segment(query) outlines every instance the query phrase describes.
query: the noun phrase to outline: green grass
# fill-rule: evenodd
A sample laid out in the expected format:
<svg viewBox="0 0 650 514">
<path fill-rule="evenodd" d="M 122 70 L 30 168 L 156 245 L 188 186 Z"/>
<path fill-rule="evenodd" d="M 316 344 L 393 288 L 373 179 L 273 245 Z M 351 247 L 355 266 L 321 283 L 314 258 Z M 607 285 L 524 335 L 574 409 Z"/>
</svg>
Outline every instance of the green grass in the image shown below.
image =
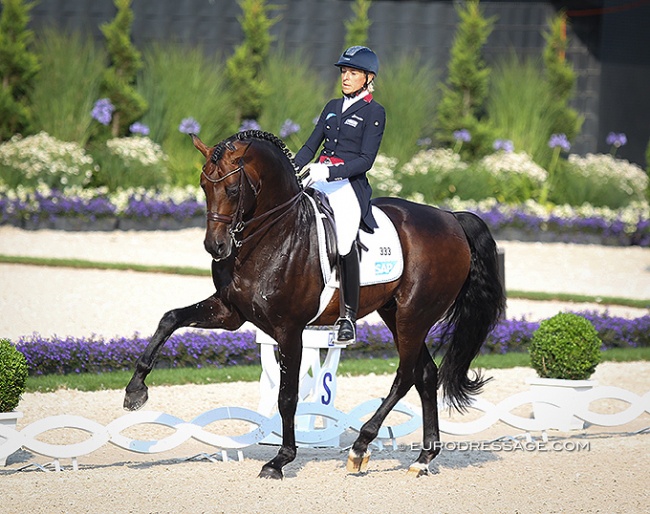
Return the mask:
<svg viewBox="0 0 650 514">
<path fill-rule="evenodd" d="M 128 263 L 112 263 L 92 261 L 80 259 L 52 258 L 4 255 L 0 253 L 0 263 L 9 264 L 17 264 L 52 267 L 65 267 L 77 269 L 93 269 L 127 271 L 195 276 L 210 276 L 211 272 L 209 268 L 202 268 L 175 266 L 147 265 Z M 523 299 L 537 301 L 558 301 L 574 303 L 590 303 L 606 305 L 615 305 L 643 309 L 650 307 L 650 299 L 631 299 L 616 297 L 580 295 L 576 294 L 560 293 L 529 292 L 516 290 L 507 290 L 507 297 L 515 299 Z"/>
<path fill-rule="evenodd" d="M 83 148 L 91 135 L 94 122 L 91 117 L 91 111 L 95 102 L 100 98 L 100 85 L 106 62 L 106 52 L 101 46 L 96 44 L 89 35 L 77 32 L 63 34 L 51 27 L 39 32 L 36 43 L 36 51 L 40 58 L 41 67 L 35 79 L 34 88 L 30 97 L 32 105 L 33 119 L 33 126 L 60 140 L 78 142 Z"/>
<path fill-rule="evenodd" d="M 249 382 L 259 381 L 262 366 L 256 365 L 222 368 L 201 368 L 155 369 L 147 379 L 147 385 L 152 386 L 192 384 L 205 384 L 244 381 Z M 50 392 L 61 388 L 88 391 L 125 388 L 132 375 L 129 370 L 109 373 L 89 374 L 30 376 L 27 380 L 26 392 Z M 388 359 L 345 359 L 341 361 L 338 370 L 338 376 L 359 376 L 371 374 L 394 374 L 398 364 L 397 357 Z M 504 355 L 489 355 L 479 356 L 474 362 L 473 367 L 488 369 L 506 369 L 516 367 L 529 367 L 530 362 L 528 353 L 509 353 Z M 603 361 L 621 362 L 650 361 L 650 348 L 637 348 L 635 349 L 613 349 L 602 353 Z"/>
<path fill-rule="evenodd" d="M 51 267 L 63 267 L 77 269 L 95 269 L 106 270 L 129 271 L 180 275 L 201 276 L 211 276 L 211 271 L 207 268 L 202 268 L 175 266 L 153 265 L 144 265 L 129 263 L 112 263 L 91 261 L 80 259 L 56 258 L 47 258 L 23 256 L 9 256 L 0 254 L 0 263 L 9 264 L 18 264 Z"/>
</svg>

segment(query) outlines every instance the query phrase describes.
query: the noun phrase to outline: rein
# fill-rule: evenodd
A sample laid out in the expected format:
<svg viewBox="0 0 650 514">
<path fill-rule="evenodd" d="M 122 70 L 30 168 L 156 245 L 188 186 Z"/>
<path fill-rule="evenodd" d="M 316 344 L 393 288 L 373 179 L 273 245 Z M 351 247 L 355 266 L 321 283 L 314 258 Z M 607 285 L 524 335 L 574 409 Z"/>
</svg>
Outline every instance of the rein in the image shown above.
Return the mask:
<svg viewBox="0 0 650 514">
<path fill-rule="evenodd" d="M 211 178 L 202 170 L 202 174 L 211 184 L 216 184 L 237 173 L 240 173 L 240 194 L 237 207 L 234 215 L 226 215 L 213 211 L 207 211 L 207 220 L 231 225 L 228 231 L 232 238 L 237 249 L 254 237 L 265 228 L 268 228 L 279 221 L 288 214 L 301 198 L 303 191 L 301 191 L 287 201 L 261 214 L 246 221 L 243 220 L 243 202 L 244 178 L 246 179 L 256 199 L 260 190 L 253 183 L 251 179 L 246 173 L 244 167 L 244 157 L 252 143 L 249 143 L 239 160 L 239 166 L 233 170 L 230 171 L 223 176 L 215 179 Z M 268 217 L 285 208 L 287 209 L 268 224 L 263 224 L 245 238 L 241 240 L 237 240 L 237 234 L 241 233 L 248 226 L 258 221 L 267 219 Z M 231 150 L 235 150 L 232 146 Z"/>
</svg>

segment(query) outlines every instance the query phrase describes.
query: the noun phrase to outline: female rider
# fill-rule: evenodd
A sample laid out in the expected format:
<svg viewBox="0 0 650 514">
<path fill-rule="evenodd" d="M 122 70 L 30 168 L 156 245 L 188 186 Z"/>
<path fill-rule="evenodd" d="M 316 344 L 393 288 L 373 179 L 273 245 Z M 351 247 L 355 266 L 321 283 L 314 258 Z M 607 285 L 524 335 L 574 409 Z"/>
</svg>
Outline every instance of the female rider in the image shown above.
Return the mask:
<svg viewBox="0 0 650 514">
<path fill-rule="evenodd" d="M 335 64 L 340 70 L 343 97 L 329 101 L 322 112 L 311 135 L 296 155 L 295 162 L 304 185 L 318 189 L 326 194 L 334 211 L 337 229 L 340 310 L 340 317 L 335 324 L 338 328 L 336 342 L 346 344 L 355 342 L 356 336 L 356 320 L 359 304 L 360 287 L 359 276 L 359 255 L 356 241 L 360 227 L 369 232 L 373 232 L 377 225 L 371 211 L 370 203 L 372 192 L 366 173 L 372 166 L 377 155 L 385 127 L 385 112 L 383 107 L 372 98 L 373 81 L 378 73 L 379 63 L 377 56 L 371 49 L 363 46 L 354 46 L 347 49 Z M 322 143 L 323 146 L 315 163 L 308 164 L 315 156 Z"/>
</svg>

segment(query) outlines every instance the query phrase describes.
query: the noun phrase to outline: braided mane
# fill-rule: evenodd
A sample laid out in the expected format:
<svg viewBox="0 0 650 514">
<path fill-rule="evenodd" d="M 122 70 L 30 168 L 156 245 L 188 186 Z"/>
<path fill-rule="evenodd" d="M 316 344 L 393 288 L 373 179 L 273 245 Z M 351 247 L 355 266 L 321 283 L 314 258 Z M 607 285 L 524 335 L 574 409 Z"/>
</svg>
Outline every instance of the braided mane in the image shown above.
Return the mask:
<svg viewBox="0 0 650 514">
<path fill-rule="evenodd" d="M 246 130 L 235 134 L 217 144 L 211 157 L 211 161 L 215 164 L 220 160 L 227 145 L 233 141 L 241 141 L 251 139 L 265 140 L 272 143 L 283 152 L 294 168 L 295 168 L 295 163 L 290 151 L 282 140 L 274 134 L 258 130 Z"/>
</svg>

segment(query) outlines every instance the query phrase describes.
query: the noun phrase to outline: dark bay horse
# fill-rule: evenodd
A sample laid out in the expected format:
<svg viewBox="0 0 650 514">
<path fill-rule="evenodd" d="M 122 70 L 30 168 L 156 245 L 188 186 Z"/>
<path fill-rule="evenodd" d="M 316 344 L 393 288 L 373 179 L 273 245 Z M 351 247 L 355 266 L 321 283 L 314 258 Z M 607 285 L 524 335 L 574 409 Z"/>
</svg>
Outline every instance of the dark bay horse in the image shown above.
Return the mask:
<svg viewBox="0 0 650 514">
<path fill-rule="evenodd" d="M 318 241 L 313 210 L 295 175 L 292 159 L 284 143 L 272 134 L 254 130 L 238 133 L 212 148 L 192 134 L 193 144 L 206 158 L 200 178 L 207 202 L 207 227 L 203 246 L 213 258 L 212 275 L 216 291 L 212 296 L 193 305 L 165 313 L 138 364 L 126 391 L 124 405 L 129 411 L 141 408 L 149 397 L 144 380 L 154 367 L 157 354 L 172 333 L 180 327 L 235 330 L 248 320 L 277 341 L 281 372 L 278 407 L 282 422 L 282 444 L 276 456 L 262 467 L 260 478 L 283 478 L 283 467 L 296 458 L 294 420 L 298 399 L 303 330 L 318 312 L 320 296 L 324 286 L 318 255 Z M 470 213 L 442 211 L 432 207 L 393 198 L 380 198 L 373 202 L 394 222 L 403 248 L 404 270 L 401 277 L 390 283 L 361 287 L 359 318 L 376 310 L 392 333 L 400 360 L 392 387 L 374 415 L 363 425 L 348 455 L 349 471 L 363 471 L 367 465 L 368 448 L 391 410 L 414 384 L 421 398 L 423 414 L 423 449 L 408 471 L 416 475 L 427 474 L 430 461 L 437 455 L 439 436 L 437 390 L 440 385 L 448 404 L 462 411 L 486 381 L 478 374 L 468 376 L 469 367 L 489 332 L 503 311 L 505 300 L 499 276 L 496 244 L 483 220 Z M 439 370 L 424 342 L 430 328 L 439 321 L 444 322 L 443 338 L 445 353 Z M 313 325 L 332 325 L 339 313 L 337 294 Z"/>
</svg>

